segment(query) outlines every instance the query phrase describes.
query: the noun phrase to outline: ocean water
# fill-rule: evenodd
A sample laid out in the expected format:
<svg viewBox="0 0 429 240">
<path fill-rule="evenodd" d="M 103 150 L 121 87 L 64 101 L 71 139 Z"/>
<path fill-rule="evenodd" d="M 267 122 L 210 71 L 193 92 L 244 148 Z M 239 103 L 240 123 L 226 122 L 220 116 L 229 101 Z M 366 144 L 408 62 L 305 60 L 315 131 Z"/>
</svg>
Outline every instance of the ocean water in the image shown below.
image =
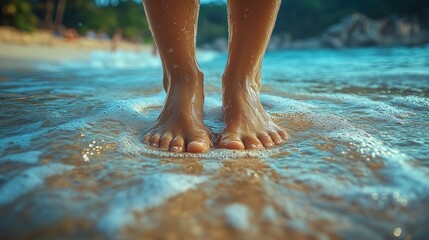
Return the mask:
<svg viewBox="0 0 429 240">
<path fill-rule="evenodd" d="M 0 238 L 137 239 L 173 239 L 178 236 L 185 239 L 350 239 L 429 239 L 429 46 L 413 47 L 268 52 L 264 61 L 261 100 L 266 110 L 278 124 L 286 129 L 291 137 L 285 144 L 266 151 L 236 151 L 213 149 L 203 154 L 175 154 L 151 149 L 140 142 L 142 137 L 155 120 L 162 106 L 165 95 L 162 90 L 160 60 L 147 53 L 97 52 L 87 61 L 66 61 L 55 64 L 36 62 L 11 69 L 0 68 Z M 205 75 L 205 123 L 216 136 L 222 129 L 221 102 L 221 78 L 226 59 L 225 53 L 199 52 L 198 58 Z"/>
</svg>

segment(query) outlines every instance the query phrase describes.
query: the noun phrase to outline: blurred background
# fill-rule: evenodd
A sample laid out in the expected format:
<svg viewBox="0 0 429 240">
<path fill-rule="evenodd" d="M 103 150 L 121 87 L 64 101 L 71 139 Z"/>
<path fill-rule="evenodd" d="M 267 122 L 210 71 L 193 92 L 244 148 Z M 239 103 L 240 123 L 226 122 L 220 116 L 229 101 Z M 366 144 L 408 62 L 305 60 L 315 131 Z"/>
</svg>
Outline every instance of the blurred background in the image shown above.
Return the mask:
<svg viewBox="0 0 429 240">
<path fill-rule="evenodd" d="M 376 46 L 418 45 L 429 42 L 429 2 L 424 0 L 284 0 L 280 9 L 276 26 L 269 48 L 270 50 L 283 49 L 342 48 L 349 47 Z M 121 48 L 138 51 L 144 49 L 141 44 L 152 45 L 153 43 L 141 1 L 133 0 L 2 0 L 0 4 L 0 42 L 8 44 L 47 46 L 77 47 L 81 48 L 114 50 Z M 226 1 L 201 1 L 197 43 L 198 47 L 220 51 L 227 51 L 227 22 Z"/>
<path fill-rule="evenodd" d="M 429 205 L 429 33 L 429 0 L 283 0 L 273 35 L 263 62 L 261 98 L 264 108 L 291 136 L 287 143 L 265 151 L 231 151 L 212 149 L 206 154 L 171 154 L 149 148 L 140 141 L 158 117 L 164 102 L 162 65 L 153 43 L 141 1 L 129 0 L 0 0 L 0 239 L 385 239 L 428 239 Z M 197 42 L 198 62 L 204 74 L 205 124 L 215 136 L 222 130 L 222 76 L 227 60 L 227 19 L 226 2 L 201 0 Z"/>
</svg>

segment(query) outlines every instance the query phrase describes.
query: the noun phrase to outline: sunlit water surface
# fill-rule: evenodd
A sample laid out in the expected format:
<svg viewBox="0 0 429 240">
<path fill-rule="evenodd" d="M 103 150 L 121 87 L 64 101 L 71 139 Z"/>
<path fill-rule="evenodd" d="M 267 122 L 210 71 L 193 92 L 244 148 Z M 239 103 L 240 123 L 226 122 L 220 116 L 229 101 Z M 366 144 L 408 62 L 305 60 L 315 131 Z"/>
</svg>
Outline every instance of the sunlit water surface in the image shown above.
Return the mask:
<svg viewBox="0 0 429 240">
<path fill-rule="evenodd" d="M 291 137 L 287 143 L 267 151 L 242 151 L 212 150 L 205 154 L 172 154 L 151 149 L 141 143 L 142 136 L 154 122 L 162 106 L 164 97 L 161 85 L 162 75 L 159 60 L 146 53 L 95 53 L 89 61 L 53 64 L 38 62 L 22 68 L 0 69 L 0 238 L 19 237 L 26 238 L 61 237 L 85 239 L 90 238 L 168 238 L 178 234 L 185 239 L 228 239 L 232 238 L 265 239 L 343 238 L 348 239 L 428 239 L 429 228 L 429 46 L 416 48 L 358 49 L 344 50 L 284 51 L 267 53 L 263 73 L 262 104 L 278 124 L 287 129 Z M 221 103 L 221 78 L 226 59 L 226 54 L 205 52 L 198 55 L 205 74 L 205 123 L 216 136 L 222 128 Z"/>
</svg>

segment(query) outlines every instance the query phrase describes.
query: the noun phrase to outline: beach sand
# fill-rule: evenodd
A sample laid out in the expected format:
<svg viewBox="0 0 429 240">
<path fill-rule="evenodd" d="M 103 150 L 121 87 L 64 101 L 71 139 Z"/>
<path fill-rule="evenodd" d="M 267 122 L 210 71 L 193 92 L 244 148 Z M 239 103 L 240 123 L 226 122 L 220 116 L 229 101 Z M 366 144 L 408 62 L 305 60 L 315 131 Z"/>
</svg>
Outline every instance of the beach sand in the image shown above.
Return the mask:
<svg viewBox="0 0 429 240">
<path fill-rule="evenodd" d="M 91 39 L 85 37 L 81 37 L 71 40 L 54 36 L 51 32 L 44 30 L 39 30 L 32 33 L 24 33 L 10 27 L 0 27 L 0 68 L 14 68 L 24 66 L 35 61 L 40 62 L 56 62 L 64 60 L 84 60 L 89 58 L 92 52 L 97 51 L 110 51 L 111 47 L 111 43 L 109 40 Z M 122 41 L 118 47 L 118 51 L 150 51 L 151 45 L 138 44 Z"/>
</svg>

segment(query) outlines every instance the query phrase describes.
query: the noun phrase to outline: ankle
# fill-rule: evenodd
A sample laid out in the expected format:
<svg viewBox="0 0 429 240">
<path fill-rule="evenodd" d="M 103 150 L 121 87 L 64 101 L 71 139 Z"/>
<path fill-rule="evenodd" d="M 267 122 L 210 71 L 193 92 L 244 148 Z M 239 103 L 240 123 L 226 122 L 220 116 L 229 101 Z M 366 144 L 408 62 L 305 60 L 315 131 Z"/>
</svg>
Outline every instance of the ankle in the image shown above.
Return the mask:
<svg viewBox="0 0 429 240">
<path fill-rule="evenodd" d="M 181 67 L 174 68 L 171 68 L 165 69 L 164 74 L 165 77 L 169 82 L 174 83 L 181 83 L 198 82 L 202 82 L 204 77 L 203 73 L 201 71 L 197 65 L 193 66 Z"/>
<path fill-rule="evenodd" d="M 225 73 L 222 78 L 222 82 L 223 94 L 229 96 L 242 96 L 253 95 L 259 93 L 260 85 L 260 78 L 259 74 L 231 74 Z"/>
<path fill-rule="evenodd" d="M 223 84 L 223 99 L 226 100 L 233 100 L 231 101 L 237 100 L 239 101 L 244 100 L 244 101 L 253 99 L 258 98 L 259 92 L 259 86 L 254 82 L 250 80 L 246 81 L 237 81 L 231 80 L 229 81 L 224 81 Z"/>
<path fill-rule="evenodd" d="M 171 89 L 182 89 L 179 91 L 188 91 L 192 93 L 194 92 L 201 91 L 203 90 L 203 86 L 204 84 L 203 79 L 204 77 L 202 72 L 199 69 L 195 71 L 180 72 L 176 72 L 172 74 L 167 72 L 164 73 L 164 87 L 168 95 L 169 93 L 170 95 Z"/>
</svg>

